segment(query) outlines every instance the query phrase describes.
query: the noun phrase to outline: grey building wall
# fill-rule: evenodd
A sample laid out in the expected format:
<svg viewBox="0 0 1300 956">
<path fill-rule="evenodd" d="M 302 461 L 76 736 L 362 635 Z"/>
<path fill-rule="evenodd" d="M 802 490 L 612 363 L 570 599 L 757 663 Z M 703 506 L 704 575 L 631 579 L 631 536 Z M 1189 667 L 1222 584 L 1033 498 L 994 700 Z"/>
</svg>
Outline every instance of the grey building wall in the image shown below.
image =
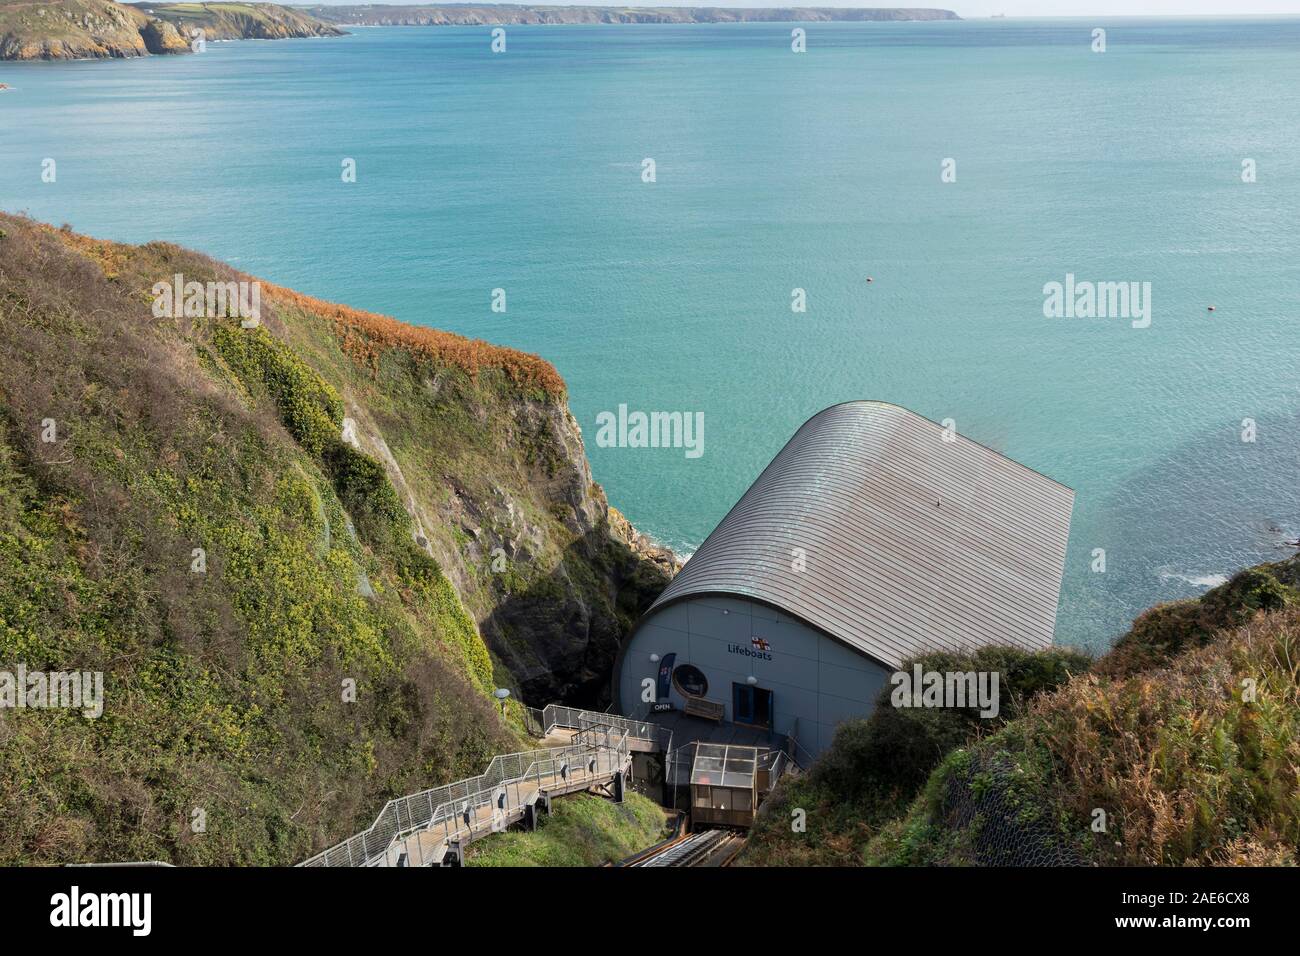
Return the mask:
<svg viewBox="0 0 1300 956">
<path fill-rule="evenodd" d="M 799 745 L 816 755 L 829 746 L 836 726 L 848 718 L 868 716 L 891 671 L 869 658 L 792 617 L 763 604 L 742 598 L 697 595 L 678 603 L 660 607 L 645 618 L 623 652 L 619 677 L 619 703 L 622 713 L 644 714 L 648 705 L 642 703 L 642 681 L 657 679 L 659 664 L 650 660 L 651 655 L 676 654 L 676 665 L 693 664 L 704 673 L 710 686 L 706 698 L 724 704 L 726 721 L 733 721 L 733 683 L 744 684 L 754 675 L 757 687 L 773 691 L 773 732 L 786 735 L 796 729 Z M 674 685 L 668 699 L 680 711 L 685 699 Z M 755 636 L 769 643 L 768 660 L 751 642 Z"/>
</svg>

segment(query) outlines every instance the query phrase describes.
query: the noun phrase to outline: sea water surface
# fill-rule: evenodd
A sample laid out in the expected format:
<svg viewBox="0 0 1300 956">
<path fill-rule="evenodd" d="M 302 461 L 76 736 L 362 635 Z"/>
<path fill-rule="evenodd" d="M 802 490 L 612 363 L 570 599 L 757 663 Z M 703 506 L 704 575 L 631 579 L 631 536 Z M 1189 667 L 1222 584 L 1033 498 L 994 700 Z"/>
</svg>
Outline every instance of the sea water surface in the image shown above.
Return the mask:
<svg viewBox="0 0 1300 956">
<path fill-rule="evenodd" d="M 1152 602 L 1197 593 L 1240 566 L 1284 556 L 1300 529 L 1300 19 L 1098 20 L 807 24 L 807 53 L 791 52 L 791 24 L 507 28 L 507 52 L 492 54 L 488 28 L 361 28 L 347 38 L 214 44 L 202 55 L 105 63 L 1 64 L 0 207 L 120 241 L 175 240 L 301 291 L 540 353 L 565 375 L 597 478 L 640 529 L 689 553 L 805 419 L 831 403 L 867 397 L 905 405 L 1052 476 L 1078 492 L 1056 639 L 1100 649 Z M 1152 322 L 1044 318 L 1043 286 L 1070 273 L 1082 280 L 1151 282 Z M 619 407 L 705 413 L 704 452 L 597 447 L 596 415 Z M 1092 28 L 1107 29 L 1107 52 L 1092 52 Z M 507 312 L 490 311 L 492 289 L 506 289 Z M 57 182 L 41 182 L 43 159 L 57 160 Z M 806 290 L 807 312 L 791 312 L 794 288 Z M 941 182 L 941 162 L 956 159 L 956 182 Z M 357 182 L 342 182 L 341 162 L 355 159 Z M 642 182 L 643 159 L 656 161 L 656 182 Z M 1245 159 L 1256 161 L 1257 182 L 1242 182 Z M 1256 441 L 1242 442 L 1243 419 L 1256 422 Z M 1092 570 L 1097 548 L 1106 550 L 1106 572 Z"/>
</svg>

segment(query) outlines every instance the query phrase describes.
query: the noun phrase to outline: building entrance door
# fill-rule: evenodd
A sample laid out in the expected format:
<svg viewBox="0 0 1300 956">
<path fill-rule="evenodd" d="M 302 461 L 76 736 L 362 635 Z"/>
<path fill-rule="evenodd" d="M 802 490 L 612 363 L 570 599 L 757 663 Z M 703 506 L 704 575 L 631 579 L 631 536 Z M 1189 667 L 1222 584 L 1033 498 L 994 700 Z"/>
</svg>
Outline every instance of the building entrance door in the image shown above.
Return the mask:
<svg viewBox="0 0 1300 956">
<path fill-rule="evenodd" d="M 771 729 L 773 713 L 773 694 L 770 690 L 746 684 L 733 683 L 733 721 L 739 723 Z"/>
</svg>

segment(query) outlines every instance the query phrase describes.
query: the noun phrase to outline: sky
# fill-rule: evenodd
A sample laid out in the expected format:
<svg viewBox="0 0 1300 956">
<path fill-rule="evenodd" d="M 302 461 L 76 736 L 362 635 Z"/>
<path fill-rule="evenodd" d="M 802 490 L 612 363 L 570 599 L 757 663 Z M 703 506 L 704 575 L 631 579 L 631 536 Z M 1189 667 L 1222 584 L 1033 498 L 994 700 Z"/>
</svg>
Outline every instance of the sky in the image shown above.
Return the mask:
<svg viewBox="0 0 1300 956">
<path fill-rule="evenodd" d="M 811 6 L 838 7 L 928 7 L 952 10 L 966 18 L 1004 14 L 1009 17 L 1094 16 L 1205 16 L 1210 15 L 1231 16 L 1281 14 L 1300 15 L 1300 0 L 892 0 L 743 0 L 626 0 L 622 2 L 591 0 L 513 0 L 528 5 L 657 6 L 715 6 L 738 7 Z M 300 5 L 321 4 L 333 5 L 371 2 L 402 5 L 419 5 L 423 0 L 288 0 Z M 440 0 L 444 2 L 472 4 L 491 0 Z"/>
</svg>

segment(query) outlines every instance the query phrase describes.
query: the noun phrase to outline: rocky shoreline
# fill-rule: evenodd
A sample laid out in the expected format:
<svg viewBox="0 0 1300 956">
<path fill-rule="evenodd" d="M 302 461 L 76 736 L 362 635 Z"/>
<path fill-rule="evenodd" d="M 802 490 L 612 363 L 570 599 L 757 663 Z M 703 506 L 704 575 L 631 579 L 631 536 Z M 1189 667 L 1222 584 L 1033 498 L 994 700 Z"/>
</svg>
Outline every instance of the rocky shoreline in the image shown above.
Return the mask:
<svg viewBox="0 0 1300 956">
<path fill-rule="evenodd" d="M 264 39 L 344 35 L 344 31 L 299 10 L 273 4 L 126 4 L 105 0 L 53 0 L 43 4 L 0 2 L 0 60 L 21 61 L 41 60 L 120 59 L 157 55 L 193 53 L 191 40 Z"/>
<path fill-rule="evenodd" d="M 702 7 L 570 6 L 537 6 L 506 4 L 420 5 L 368 4 L 343 6 L 313 6 L 305 8 L 311 15 L 332 23 L 359 26 L 422 26 L 588 24 L 655 24 L 757 22 L 857 22 L 959 20 L 957 14 L 949 10 L 929 8 L 861 8 L 793 7 L 759 8 Z"/>
</svg>

